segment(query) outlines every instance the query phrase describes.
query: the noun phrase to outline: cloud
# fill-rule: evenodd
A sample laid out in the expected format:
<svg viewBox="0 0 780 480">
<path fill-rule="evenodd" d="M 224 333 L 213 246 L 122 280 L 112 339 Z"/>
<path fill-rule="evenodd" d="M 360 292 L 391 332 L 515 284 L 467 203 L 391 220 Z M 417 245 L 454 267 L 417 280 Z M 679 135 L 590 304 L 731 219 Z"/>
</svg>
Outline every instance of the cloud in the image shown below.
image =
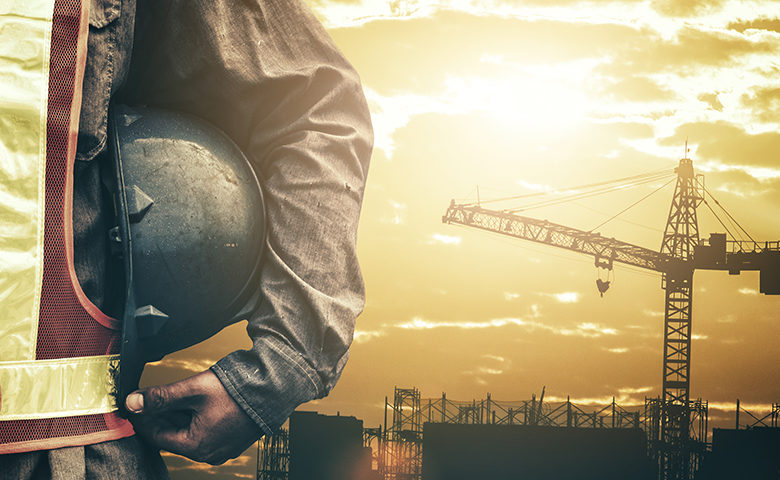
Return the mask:
<svg viewBox="0 0 780 480">
<path fill-rule="evenodd" d="M 769 18 L 765 17 L 751 20 L 739 20 L 728 24 L 728 28 L 742 33 L 749 29 L 753 29 L 771 31 L 780 33 L 780 18 Z"/>
<path fill-rule="evenodd" d="M 702 72 L 700 67 L 726 67 L 730 70 L 741 66 L 743 59 L 752 54 L 772 54 L 777 48 L 777 41 L 773 39 L 753 39 L 732 31 L 702 30 L 692 26 L 684 26 L 672 39 L 666 39 L 654 32 L 648 31 L 640 32 L 626 39 L 625 45 L 616 48 L 616 56 L 602 67 L 603 72 L 618 78 L 630 78 L 637 75 L 663 73 L 690 76 Z"/>
<path fill-rule="evenodd" d="M 536 17 L 550 17 L 556 15 L 591 20 L 595 18 L 626 18 L 638 22 L 656 20 L 666 17 L 678 23 L 680 17 L 696 16 L 698 21 L 717 19 L 725 24 L 736 18 L 748 19 L 734 22 L 734 29 L 761 28 L 762 9 L 771 12 L 771 8 L 760 3 L 730 2 L 723 0 L 523 0 L 451 0 L 444 2 L 437 0 L 307 0 L 328 26 L 362 26 L 377 20 L 390 20 L 403 21 L 413 18 L 428 17 L 442 11 L 456 11 L 479 16 L 494 16 L 504 18 L 531 16 Z M 766 18 L 763 22 L 772 22 Z"/>
<path fill-rule="evenodd" d="M 728 314 L 717 318 L 715 322 L 723 324 L 729 324 L 734 323 L 738 320 L 737 319 L 736 315 L 732 314 Z"/>
<path fill-rule="evenodd" d="M 388 159 L 392 159 L 396 148 L 395 133 L 410 124 L 413 118 L 428 114 L 437 114 L 450 116 L 463 115 L 476 115 L 490 118 L 500 123 L 530 130 L 553 126 L 560 130 L 586 121 L 588 112 L 594 107 L 581 89 L 574 85 L 577 80 L 570 77 L 587 74 L 583 72 L 575 75 L 543 68 L 528 68 L 524 72 L 497 77 L 479 74 L 475 75 L 476 69 L 462 75 L 447 74 L 435 90 L 428 93 L 405 91 L 383 93 L 367 85 L 365 90 L 371 112 L 375 138 L 375 148 L 382 150 Z M 626 125 L 627 137 L 648 136 L 653 132 L 645 125 Z"/>
<path fill-rule="evenodd" d="M 406 330 L 426 330 L 446 328 L 463 329 L 465 330 L 478 329 L 501 328 L 509 326 L 531 326 L 531 323 L 525 320 L 517 318 L 506 318 L 494 319 L 486 321 L 467 321 L 463 322 L 445 321 L 433 321 L 427 320 L 421 317 L 414 317 L 411 321 L 395 325 L 397 327 Z"/>
<path fill-rule="evenodd" d="M 630 350 L 629 349 L 625 347 L 613 347 L 615 348 L 611 348 L 605 349 L 605 350 L 611 353 L 620 354 L 626 353 Z"/>
<path fill-rule="evenodd" d="M 438 0 L 308 0 L 326 26 L 331 28 L 344 27 L 362 27 L 373 22 L 382 21 L 390 21 L 403 22 L 411 19 L 431 17 L 442 12 L 456 12 L 479 16 L 491 16 L 499 18 L 538 17 L 548 17 L 552 14 L 563 15 L 575 19 L 599 17 L 619 18 L 621 13 L 627 14 L 626 6 L 632 4 L 643 8 L 644 0 L 528 0 L 521 2 L 514 0 L 449 0 L 445 3 Z M 586 17 L 578 12 L 586 8 L 590 14 Z M 572 6 L 577 8 L 560 9 L 561 6 Z M 641 8 L 640 13 L 648 10 Z"/>
<path fill-rule="evenodd" d="M 386 201 L 392 210 L 390 215 L 385 215 L 380 218 L 380 222 L 385 224 L 398 225 L 405 223 L 406 219 L 406 215 L 407 205 L 391 200 Z"/>
<path fill-rule="evenodd" d="M 726 0 L 653 0 L 651 3 L 654 9 L 665 15 L 679 17 L 688 17 L 696 15 L 700 15 L 708 11 L 719 10 L 724 4 Z"/>
<path fill-rule="evenodd" d="M 580 406 L 598 406 L 602 407 L 611 404 L 614 398 L 616 403 L 622 407 L 643 406 L 644 404 L 644 398 L 634 397 L 628 394 L 621 394 L 614 397 L 610 395 L 598 397 L 577 397 L 573 396 L 569 397 L 569 401 L 574 404 Z M 567 398 L 554 395 L 547 395 L 545 398 L 545 403 L 561 403 L 566 402 Z"/>
<path fill-rule="evenodd" d="M 481 374 L 490 375 L 500 375 L 504 373 L 504 371 L 500 369 L 491 368 L 487 367 L 478 367 L 477 369 L 477 373 Z"/>
<path fill-rule="evenodd" d="M 623 387 L 618 389 L 618 392 L 622 394 L 634 394 L 647 393 L 653 391 L 654 387 L 650 386 L 645 386 L 641 387 Z"/>
<path fill-rule="evenodd" d="M 493 360 L 502 363 L 508 362 L 508 361 L 505 357 L 489 354 L 485 354 L 481 356 L 483 357 L 482 358 Z"/>
<path fill-rule="evenodd" d="M 719 112 L 722 112 L 724 107 L 720 101 L 717 93 L 705 93 L 698 95 L 697 99 L 705 103 L 712 109 Z"/>
<path fill-rule="evenodd" d="M 618 388 L 618 394 L 613 397 L 612 395 L 597 397 L 570 397 L 570 401 L 576 405 L 591 406 L 602 406 L 611 404 L 614 398 L 615 402 L 622 407 L 643 407 L 647 394 L 654 391 L 656 387 L 648 386 L 626 386 Z M 565 402 L 567 398 L 554 395 L 544 397 L 551 402 Z"/>
<path fill-rule="evenodd" d="M 223 464 L 218 466 L 195 462 L 183 457 L 164 451 L 160 452 L 170 472 L 174 473 L 174 478 L 184 475 L 189 479 L 196 480 L 219 477 L 223 476 L 227 478 L 251 479 L 255 478 L 256 462 L 256 446 L 253 445 L 247 452 L 234 459 L 229 460 Z"/>
<path fill-rule="evenodd" d="M 437 234 L 432 234 L 428 244 L 435 244 L 454 245 L 456 246 L 461 244 L 462 238 L 457 236 L 453 236 L 440 234 L 436 233 Z"/>
<path fill-rule="evenodd" d="M 776 152 L 780 151 L 780 132 L 770 131 L 752 134 L 747 132 L 743 127 L 724 121 L 715 122 L 695 122 L 683 124 L 677 128 L 674 134 L 659 141 L 663 145 L 682 145 L 686 139 L 690 139 L 690 145 L 696 145 L 696 156 L 700 159 L 698 163 L 701 169 L 702 163 L 713 162 L 711 168 L 735 169 L 740 170 L 759 180 L 779 177 L 780 173 Z"/>
<path fill-rule="evenodd" d="M 616 101 L 627 102 L 648 102 L 676 100 L 676 94 L 656 81 L 644 76 L 633 76 L 626 78 L 622 78 L 618 80 L 607 80 L 599 83 L 595 93 Z"/>
<path fill-rule="evenodd" d="M 582 295 L 578 292 L 560 292 L 562 293 L 546 294 L 541 294 L 553 298 L 560 303 L 578 303 Z"/>
<path fill-rule="evenodd" d="M 743 295 L 749 295 L 751 296 L 758 295 L 759 292 L 757 290 L 750 288 L 739 288 L 737 292 Z"/>
<path fill-rule="evenodd" d="M 473 377 L 475 382 L 480 385 L 487 385 L 488 381 L 483 377 L 488 376 L 496 376 L 503 375 L 511 365 L 511 361 L 504 357 L 490 354 L 485 354 L 480 357 L 489 361 L 494 364 L 490 366 L 477 366 L 476 368 L 463 371 L 462 374 Z M 497 362 L 501 366 L 499 367 L 494 366 Z"/>
<path fill-rule="evenodd" d="M 411 321 L 395 325 L 398 328 L 406 330 L 460 329 L 465 330 L 478 330 L 511 327 L 521 327 L 530 332 L 541 331 L 563 336 L 576 336 L 586 338 L 594 338 L 618 335 L 619 331 L 613 328 L 590 322 L 584 322 L 571 327 L 559 327 L 532 320 L 520 318 L 500 318 L 483 321 L 467 321 L 463 322 L 447 321 L 438 321 L 428 320 L 421 317 L 414 317 Z M 532 317 L 537 319 L 539 314 Z"/>
<path fill-rule="evenodd" d="M 372 89 L 384 95 L 392 95 L 401 92 L 415 92 L 421 94 L 433 94 L 441 90 L 448 76 L 462 77 L 474 75 L 474 71 L 487 78 L 513 74 L 521 80 L 522 69 L 531 66 L 543 66 L 549 68 L 568 62 L 577 62 L 583 70 L 592 67 L 592 62 L 613 55 L 618 46 L 639 36 L 648 40 L 654 37 L 650 31 L 638 34 L 635 26 L 606 21 L 597 23 L 535 18 L 504 18 L 493 15 L 476 15 L 464 12 L 440 11 L 429 16 L 399 21 L 380 20 L 357 28 L 334 29 L 330 32 L 338 44 L 342 46 L 346 55 L 358 69 L 365 84 Z M 501 61 L 486 62 L 487 58 Z"/>
<path fill-rule="evenodd" d="M 358 344 L 364 343 L 378 338 L 384 337 L 386 334 L 386 330 L 372 330 L 368 331 L 364 330 L 358 330 L 356 329 L 353 337 L 353 341 Z"/>
<path fill-rule="evenodd" d="M 522 295 L 518 293 L 508 292 L 504 292 L 504 297 L 506 301 L 511 301 L 519 299 Z"/>
<path fill-rule="evenodd" d="M 748 410 L 754 413 L 766 413 L 771 412 L 773 406 L 769 403 L 765 404 L 750 403 L 740 402 L 740 408 Z M 732 412 L 736 411 L 736 403 L 729 401 L 708 401 L 708 408 L 723 411 Z"/>
<path fill-rule="evenodd" d="M 742 104 L 753 111 L 756 117 L 760 120 L 764 122 L 780 123 L 780 87 L 759 87 L 754 89 L 749 93 L 743 94 L 740 99 Z"/>
</svg>

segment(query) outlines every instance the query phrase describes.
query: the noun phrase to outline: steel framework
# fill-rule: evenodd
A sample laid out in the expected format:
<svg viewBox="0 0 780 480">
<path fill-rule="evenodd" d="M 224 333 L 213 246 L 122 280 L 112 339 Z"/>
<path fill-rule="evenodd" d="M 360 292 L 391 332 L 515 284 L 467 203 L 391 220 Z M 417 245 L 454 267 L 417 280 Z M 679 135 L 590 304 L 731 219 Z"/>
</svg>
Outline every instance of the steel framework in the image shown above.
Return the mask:
<svg viewBox="0 0 780 480">
<path fill-rule="evenodd" d="M 445 393 L 441 398 L 424 400 L 422 408 L 422 416 L 428 423 L 513 425 L 538 425 L 560 427 L 589 428 L 641 428 L 640 410 L 630 411 L 618 405 L 613 398 L 612 402 L 603 406 L 586 407 L 575 404 L 568 397 L 566 402 L 551 402 L 543 403 L 533 395 L 531 400 L 519 401 L 495 401 L 489 393 L 484 400 L 454 401 L 447 398 Z"/>
<path fill-rule="evenodd" d="M 459 424 L 520 425 L 541 425 L 555 427 L 598 429 L 603 428 L 641 428 L 648 435 L 648 455 L 657 459 L 660 451 L 664 448 L 660 433 L 663 410 L 670 405 L 661 398 L 645 398 L 644 408 L 628 409 L 617 404 L 614 398 L 607 404 L 586 406 L 575 404 L 568 399 L 564 402 L 543 402 L 534 395 L 530 400 L 516 401 L 495 401 L 488 393 L 485 399 L 465 401 L 449 400 L 444 392 L 440 398 L 420 399 L 418 389 L 395 389 L 393 405 L 385 399 L 385 413 L 403 412 L 391 425 L 363 429 L 363 444 L 374 451 L 373 462 L 385 480 L 419 478 L 421 464 L 409 460 L 421 461 L 422 447 L 422 433 L 420 422 Z M 284 480 L 288 478 L 290 452 L 289 447 L 289 431 L 282 429 L 276 435 L 264 437 L 258 444 L 257 480 Z M 708 403 L 700 400 L 689 401 L 688 409 L 690 413 L 689 445 L 683 449 L 689 454 L 686 465 L 691 476 L 697 470 L 706 450 L 708 435 Z M 743 408 L 737 399 L 737 428 L 780 427 L 780 403 L 773 403 L 767 414 L 758 415 Z M 397 468 L 382 462 L 397 462 Z M 740 424 L 740 418 L 747 420 Z"/>
<path fill-rule="evenodd" d="M 369 428 L 364 428 L 363 433 L 363 446 L 370 449 L 371 453 L 371 469 L 377 471 L 382 471 L 381 466 L 382 464 L 383 432 L 381 424 L 379 427 Z"/>
<path fill-rule="evenodd" d="M 279 429 L 275 434 L 264 436 L 262 440 L 258 442 L 258 457 L 257 480 L 287 480 L 289 477 L 289 462 L 290 458 L 289 439 L 289 431 L 285 429 Z"/>
<path fill-rule="evenodd" d="M 395 387 L 392 405 L 385 399 L 384 439 L 380 444 L 380 454 L 381 458 L 380 467 L 380 472 L 385 480 L 420 480 L 422 469 L 422 416 L 420 392 L 416 388 L 406 389 Z M 388 409 L 392 415 L 392 422 L 389 427 L 387 423 Z"/>
<path fill-rule="evenodd" d="M 700 449 L 700 443 L 689 435 L 692 417 L 697 411 L 690 402 L 691 332 L 693 275 L 694 271 L 693 263 L 694 251 L 700 240 L 697 215 L 697 208 L 703 200 L 703 192 L 698 187 L 691 160 L 682 159 L 678 168 L 678 176 L 660 252 L 665 253 L 684 263 L 677 268 L 669 269 L 663 273 L 662 286 L 665 292 L 664 340 L 662 388 L 660 424 L 658 457 L 659 469 L 668 480 L 681 480 L 692 478 L 691 460 Z"/>
<path fill-rule="evenodd" d="M 642 420 L 643 426 L 648 436 L 648 455 L 657 462 L 659 468 L 663 467 L 667 469 L 666 473 L 673 473 L 682 478 L 693 478 L 701 463 L 708 446 L 708 403 L 699 399 L 688 402 L 687 406 L 682 406 L 678 403 L 665 402 L 662 398 L 645 398 L 645 408 Z M 664 419 L 674 418 L 679 421 L 678 425 L 683 424 L 687 425 L 687 431 L 675 440 L 676 444 L 668 442 L 662 434 Z"/>
<path fill-rule="evenodd" d="M 780 427 L 780 403 L 773 403 L 769 412 L 762 416 L 753 413 L 741 406 L 739 398 L 736 401 L 736 430 L 741 428 L 748 429 L 758 427 L 763 427 L 776 428 Z M 746 418 L 746 422 L 740 424 L 741 413 L 747 414 L 747 417 L 742 416 L 742 418 Z"/>
</svg>

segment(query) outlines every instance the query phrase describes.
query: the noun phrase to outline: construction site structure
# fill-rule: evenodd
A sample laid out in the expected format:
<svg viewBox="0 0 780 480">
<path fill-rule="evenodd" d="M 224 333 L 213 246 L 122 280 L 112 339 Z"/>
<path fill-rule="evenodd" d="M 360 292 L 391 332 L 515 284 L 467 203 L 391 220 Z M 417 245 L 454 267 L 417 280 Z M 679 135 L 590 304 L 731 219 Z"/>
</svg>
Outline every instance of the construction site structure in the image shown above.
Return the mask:
<svg viewBox="0 0 780 480">
<path fill-rule="evenodd" d="M 395 387 L 392 405 L 385 397 L 384 429 L 383 440 L 381 444 L 382 449 L 380 453 L 381 459 L 379 470 L 385 480 L 420 480 L 422 469 L 422 421 L 421 398 L 419 390 L 415 388 L 408 389 Z M 391 418 L 388 426 L 388 412 Z"/>
<path fill-rule="evenodd" d="M 424 429 L 426 424 L 453 425 L 556 427 L 571 431 L 587 429 L 624 430 L 641 430 L 646 437 L 648 458 L 653 458 L 658 449 L 660 419 L 663 402 L 661 398 L 646 398 L 643 405 L 620 406 L 615 399 L 602 405 L 582 405 L 571 401 L 569 397 L 564 401 L 544 401 L 544 388 L 540 396 L 532 395 L 530 400 L 512 401 L 497 401 L 488 393 L 485 398 L 463 401 L 450 399 L 444 392 L 439 398 L 422 398 L 417 388 L 395 388 L 392 401 L 385 397 L 385 424 L 377 427 L 367 427 L 362 429 L 362 443 L 371 453 L 371 468 L 381 480 L 422 479 Z M 288 480 L 291 454 L 289 429 L 280 429 L 275 435 L 265 437 L 258 442 L 257 480 Z M 737 399 L 735 411 L 735 430 L 756 430 L 767 429 L 780 432 L 780 403 L 773 403 L 767 410 L 754 406 L 749 410 Z M 695 443 L 688 448 L 697 451 L 689 459 L 689 464 L 698 468 L 712 447 L 708 436 L 709 423 L 708 402 L 694 401 L 689 406 L 691 413 L 691 437 Z M 722 429 L 715 429 L 720 431 L 721 438 L 729 439 Z"/>
<path fill-rule="evenodd" d="M 290 459 L 289 436 L 289 430 L 281 428 L 272 435 L 266 435 L 257 442 L 258 447 L 257 458 L 257 480 L 288 480 L 289 476 Z"/>
<path fill-rule="evenodd" d="M 760 293 L 780 295 L 780 242 L 756 242 L 706 189 L 702 175 L 695 175 L 692 160 L 685 156 L 675 170 L 676 184 L 660 250 L 656 251 L 611 238 L 603 237 L 597 232 L 581 230 L 517 214 L 524 209 L 487 209 L 480 202 L 459 204 L 453 200 L 442 218 L 443 223 L 466 226 L 581 253 L 594 257 L 596 267 L 612 270 L 614 261 L 661 273 L 665 293 L 662 382 L 662 397 L 650 406 L 658 411 L 654 418 L 658 423 L 649 433 L 654 436 L 654 453 L 659 465 L 659 477 L 663 480 L 691 480 L 703 448 L 701 439 L 694 424 L 699 411 L 700 400 L 692 400 L 690 395 L 692 299 L 694 271 L 698 269 L 727 271 L 734 276 L 744 271 L 760 271 Z M 703 202 L 733 238 L 729 241 L 724 233 L 712 233 L 707 241 L 701 241 L 696 210 Z M 708 198 L 724 211 L 731 223 L 743 231 L 749 240 L 738 239 L 710 205 Z M 609 288 L 610 281 L 599 279 L 597 285 L 601 295 Z M 646 178 L 652 181 L 663 177 L 652 173 Z"/>
<path fill-rule="evenodd" d="M 541 426 L 584 429 L 645 429 L 649 416 L 638 407 L 633 411 L 620 406 L 614 401 L 602 406 L 582 406 L 571 402 L 569 398 L 564 402 L 544 402 L 544 392 L 538 399 L 534 394 L 530 400 L 518 401 L 495 401 L 489 393 L 485 399 L 466 401 L 450 400 L 444 392 L 440 398 L 421 399 L 419 390 L 415 388 L 401 388 L 395 387 L 392 403 L 385 398 L 385 427 L 375 444 L 380 447 L 378 468 L 384 480 L 421 479 L 423 450 L 423 425 L 427 423 L 436 424 Z M 376 437 L 364 434 L 365 441 L 373 442 Z"/>
<path fill-rule="evenodd" d="M 767 428 L 780 428 L 780 403 L 773 403 L 769 411 L 765 415 L 755 414 L 744 407 L 741 403 L 739 399 L 736 399 L 735 429 L 747 429 L 764 427 Z"/>
<path fill-rule="evenodd" d="M 780 470 L 780 458 L 776 455 L 780 446 L 780 426 L 778 422 L 780 415 L 780 404 L 774 402 L 768 411 L 758 412 L 747 410 L 737 398 L 735 412 L 735 429 L 713 428 L 711 448 L 705 455 L 701 467 L 696 476 L 696 480 L 730 480 L 736 478 L 767 479 L 776 479 Z"/>
</svg>

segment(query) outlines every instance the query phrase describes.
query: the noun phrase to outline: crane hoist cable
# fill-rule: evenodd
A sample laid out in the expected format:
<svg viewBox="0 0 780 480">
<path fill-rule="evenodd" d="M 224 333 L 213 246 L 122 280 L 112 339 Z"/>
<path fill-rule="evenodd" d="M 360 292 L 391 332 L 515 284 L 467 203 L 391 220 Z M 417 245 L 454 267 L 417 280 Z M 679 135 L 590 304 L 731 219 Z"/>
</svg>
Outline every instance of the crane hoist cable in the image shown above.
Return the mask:
<svg viewBox="0 0 780 480">
<path fill-rule="evenodd" d="M 661 229 L 623 218 L 616 218 L 616 220 L 632 225 L 656 232 L 663 233 Z M 574 202 L 571 203 L 576 206 L 583 209 L 606 216 L 610 216 L 610 214 L 598 209 L 596 209 L 586 205 Z"/>
<path fill-rule="evenodd" d="M 479 204 L 484 204 L 501 202 L 553 195 L 559 193 L 574 194 L 584 193 L 583 190 L 591 189 L 599 187 L 615 185 L 619 184 L 624 186 L 636 181 L 659 176 L 671 175 L 674 171 L 667 169 L 659 170 L 617 179 L 576 186 L 552 192 L 548 191 L 538 192 L 509 196 L 485 200 L 481 200 Z M 473 205 L 478 204 L 474 202 Z"/>
<path fill-rule="evenodd" d="M 727 216 L 739 230 L 740 230 L 747 236 L 750 241 L 757 245 L 759 244 L 756 241 L 742 226 L 721 203 L 714 196 L 706 187 L 702 182 L 697 179 L 697 182 L 701 187 L 704 191 Z M 716 216 L 721 223 L 728 232 L 728 227 L 727 229 L 721 220 Z M 738 240 L 734 235 L 729 232 L 734 240 Z M 711 211 L 713 210 L 708 204 Z M 712 215 L 715 215 L 714 210 Z"/>
<path fill-rule="evenodd" d="M 728 227 L 722 220 L 714 210 L 707 200 L 704 197 L 703 202 L 708 208 L 713 215 L 718 221 L 725 230 L 730 237 L 735 240 L 738 240 Z"/>
<path fill-rule="evenodd" d="M 667 186 L 671 183 L 677 179 L 673 178 L 668 181 L 648 194 L 636 201 L 608 219 L 604 221 L 597 226 L 589 230 L 591 232 L 603 226 L 616 218 L 640 203 Z"/>
<path fill-rule="evenodd" d="M 675 174 L 669 173 L 631 182 L 607 187 L 591 191 L 573 193 L 565 196 L 542 201 L 512 208 L 504 209 L 505 212 L 513 213 L 538 208 L 546 207 L 570 202 L 617 191 L 663 180 Z"/>
</svg>

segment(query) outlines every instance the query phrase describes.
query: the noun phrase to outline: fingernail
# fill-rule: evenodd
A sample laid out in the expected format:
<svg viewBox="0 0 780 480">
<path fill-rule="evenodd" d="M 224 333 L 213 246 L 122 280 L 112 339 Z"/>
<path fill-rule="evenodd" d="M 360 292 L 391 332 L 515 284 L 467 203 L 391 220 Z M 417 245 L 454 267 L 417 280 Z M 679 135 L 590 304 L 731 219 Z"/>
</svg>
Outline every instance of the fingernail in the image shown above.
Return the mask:
<svg viewBox="0 0 780 480">
<path fill-rule="evenodd" d="M 131 393 L 126 399 L 126 407 L 130 412 L 135 413 L 140 413 L 143 409 L 143 396 L 138 393 Z"/>
</svg>

